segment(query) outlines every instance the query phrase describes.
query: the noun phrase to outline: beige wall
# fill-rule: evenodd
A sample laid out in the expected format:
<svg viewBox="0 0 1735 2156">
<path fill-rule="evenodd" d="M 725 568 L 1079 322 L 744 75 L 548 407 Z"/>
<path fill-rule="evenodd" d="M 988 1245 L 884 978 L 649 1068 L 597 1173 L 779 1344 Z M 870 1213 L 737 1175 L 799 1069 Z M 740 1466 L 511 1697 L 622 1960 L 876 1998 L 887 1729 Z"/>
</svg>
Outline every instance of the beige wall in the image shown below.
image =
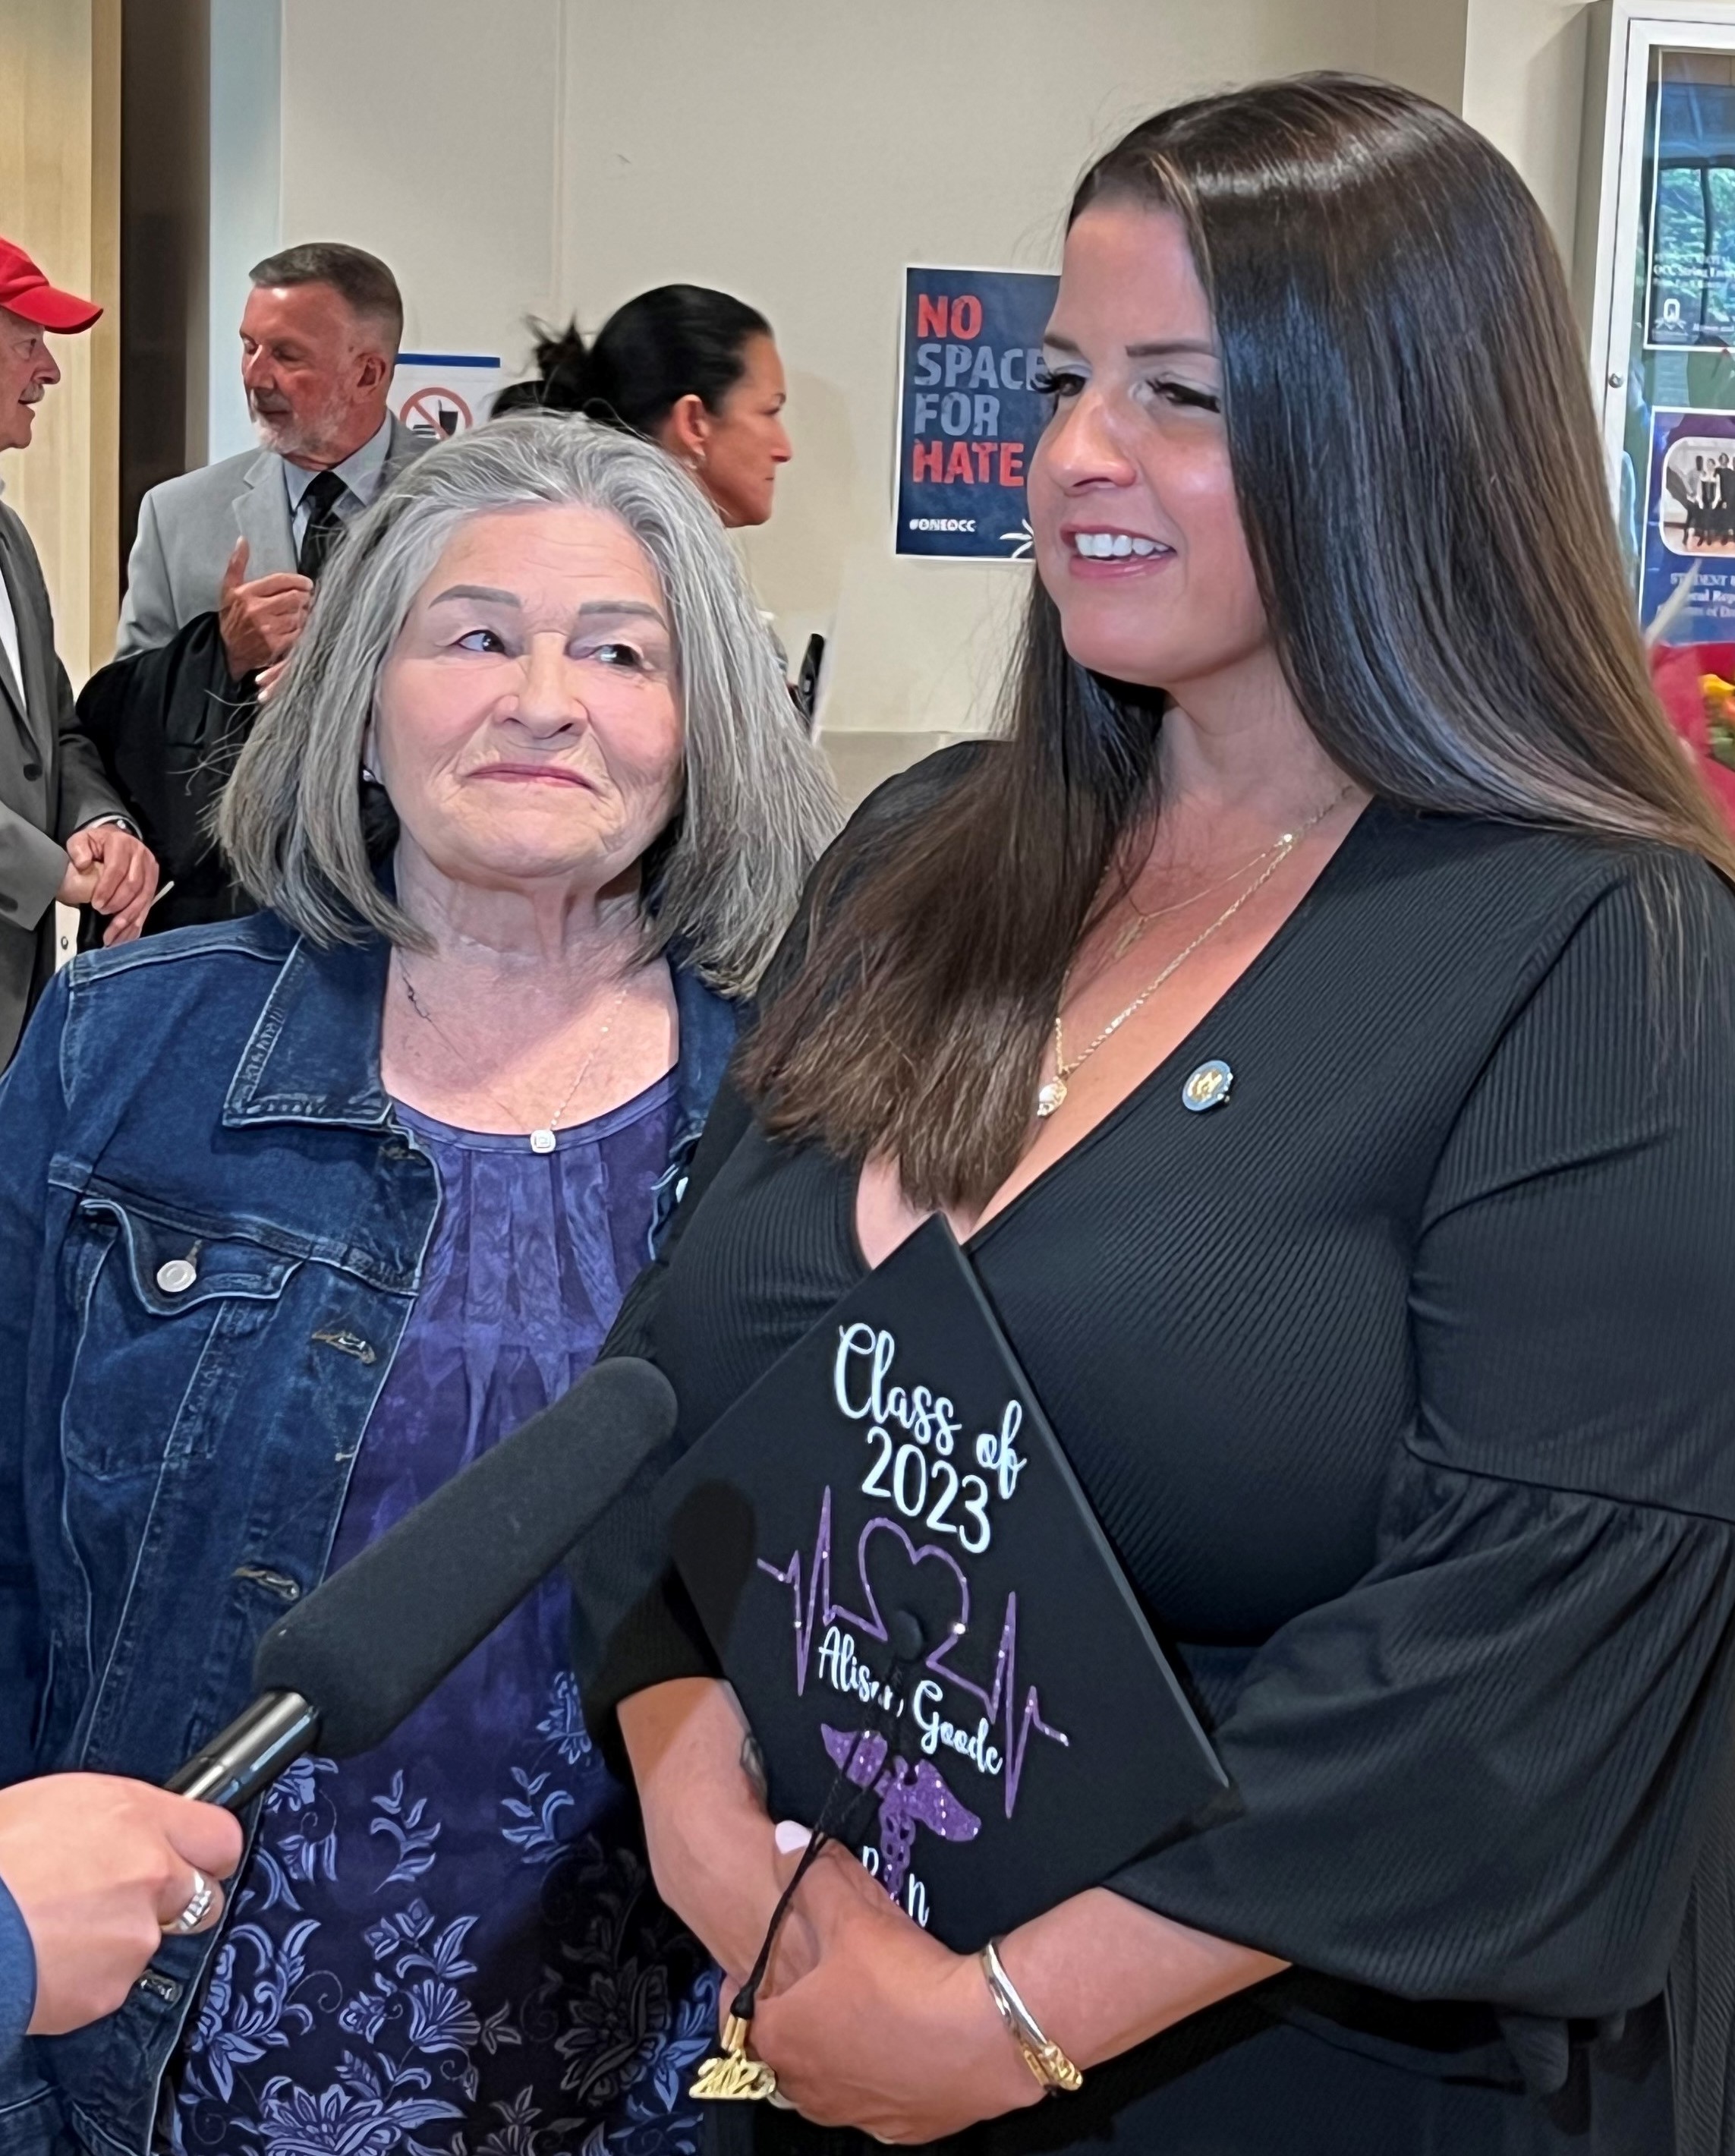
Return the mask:
<svg viewBox="0 0 1735 2156">
<path fill-rule="evenodd" d="M 386 254 L 406 286 L 413 344 L 525 352 L 522 315 L 577 313 L 591 326 L 633 291 L 676 277 L 718 284 L 761 305 L 775 324 L 792 376 L 791 424 L 798 448 L 772 525 L 743 542 L 752 577 L 793 651 L 816 627 L 831 638 L 827 731 L 942 735 L 983 724 L 1026 572 L 1015 567 L 897 561 L 889 536 L 901 271 L 909 261 L 1045 268 L 1054 264 L 1066 194 L 1090 154 L 1142 113 L 1193 90 L 1312 65 L 1378 66 L 1440 87 L 1440 37 L 1403 33 L 1398 0 L 1215 0 L 1132 7 L 1124 0 L 734 0 L 726 10 L 701 0 L 495 0 L 485 8 L 458 0 L 284 0 L 282 238 L 343 235 Z"/>
<path fill-rule="evenodd" d="M 1127 6 L 1125 0 L 990 0 L 936 8 L 927 0 L 876 0 L 873 7 L 769 0 L 731 13 L 752 33 L 707 38 L 704 0 L 575 0 L 567 14 L 562 290 L 591 323 L 642 286 L 685 275 L 723 285 L 763 306 L 777 328 L 791 372 L 791 423 L 799 454 L 783 481 L 776 519 L 745 542 L 755 580 L 793 651 L 813 627 L 832 638 L 828 731 L 947 732 L 983 721 L 1029 572 L 1020 567 L 899 560 L 890 552 L 896 372 L 902 268 L 913 262 L 1046 269 L 1056 264 L 1064 203 L 1088 158 L 1146 112 L 1197 90 L 1314 64 L 1370 63 L 1370 10 L 1358 0 L 1219 0 L 1212 6 Z M 646 48 L 698 56 L 703 66 L 646 68 Z"/>
<path fill-rule="evenodd" d="M 1196 90 L 1297 68 L 1340 64 L 1394 75 L 1460 109 L 1514 157 L 1570 253 L 1578 174 L 1588 9 L 1577 0 L 244 0 L 270 49 L 280 148 L 239 173 L 260 240 L 342 236 L 378 249 L 404 279 L 413 345 L 526 355 L 525 316 L 598 321 L 634 290 L 678 275 L 730 285 L 767 308 L 790 362 L 798 450 L 773 525 L 742 542 L 752 573 L 793 650 L 815 627 L 832 639 L 825 719 L 842 763 L 864 777 L 884 760 L 883 736 L 936 739 L 984 723 L 1025 572 L 1009 567 L 898 562 L 889 548 L 898 274 L 908 260 L 1050 267 L 1067 190 L 1088 155 L 1141 112 Z M 107 654 L 115 610 L 120 0 L 0 0 L 0 223 L 62 280 L 109 305 L 95 333 L 59 343 L 67 377 L 45 408 L 31 452 L 0 458 L 11 501 L 30 521 L 57 600 L 62 651 L 76 678 Z M 225 366 L 241 294 L 213 292 Z M 213 218 L 237 209 L 221 170 Z"/>
<path fill-rule="evenodd" d="M 1463 67 L 1462 112 L 1511 157 L 1541 203 L 1569 264 L 1573 257 L 1585 80 L 1588 7 L 1579 0 L 1469 0 Z"/>
<path fill-rule="evenodd" d="M 1460 109 L 1464 85 L 1464 59 L 1466 15 L 1476 0 L 1375 0 L 1369 67 L 1373 74 L 1400 82 L 1433 98 L 1455 111 Z"/>
<path fill-rule="evenodd" d="M 280 242 L 341 237 L 377 251 L 398 270 L 407 301 L 406 345 L 412 349 L 522 351 L 524 313 L 549 308 L 557 299 L 562 7 L 558 0 L 283 0 Z"/>
<path fill-rule="evenodd" d="M 1191 92 L 1297 69 L 1337 65 L 1389 74 L 1463 109 L 1513 155 L 1568 239 L 1582 93 L 1582 9 L 1571 0 L 281 0 L 281 239 L 343 236 L 385 254 L 405 285 L 413 346 L 526 355 L 526 314 L 597 323 L 635 290 L 680 277 L 731 288 L 770 315 L 790 370 L 796 459 L 781 483 L 776 519 L 742 543 L 753 579 L 793 652 L 814 628 L 831 639 L 824 724 L 852 779 L 921 744 L 985 724 L 1027 572 L 1010 566 L 901 562 L 890 551 L 900 273 L 909 261 L 1045 269 L 1055 261 L 1063 203 L 1087 157 L 1142 113 Z"/>
<path fill-rule="evenodd" d="M 59 649 L 76 682 L 109 653 L 117 607 L 118 371 L 120 0 L 0 0 L 0 231 L 28 249 L 53 281 L 104 303 L 109 311 L 92 333 L 53 341 L 65 378 L 41 408 L 31 449 L 0 456 L 8 501 L 25 520 L 38 548 L 56 608 Z"/>
</svg>

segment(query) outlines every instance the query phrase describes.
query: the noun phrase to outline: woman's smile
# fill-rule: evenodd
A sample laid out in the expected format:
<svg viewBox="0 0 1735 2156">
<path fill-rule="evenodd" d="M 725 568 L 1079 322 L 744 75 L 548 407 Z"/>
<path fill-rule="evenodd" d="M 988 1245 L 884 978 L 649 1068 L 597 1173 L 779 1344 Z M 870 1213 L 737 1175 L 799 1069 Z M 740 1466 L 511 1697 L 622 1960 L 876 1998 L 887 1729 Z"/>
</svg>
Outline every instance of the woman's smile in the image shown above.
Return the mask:
<svg viewBox="0 0 1735 2156">
<path fill-rule="evenodd" d="M 480 767 L 465 775 L 465 781 L 485 780 L 531 784 L 544 783 L 559 786 L 573 786 L 595 792 L 594 783 L 585 774 L 570 767 L 544 763 L 494 762 Z"/>
<path fill-rule="evenodd" d="M 1094 581 L 1147 576 L 1165 568 L 1176 559 L 1176 549 L 1151 536 L 1114 526 L 1067 523 L 1060 530 L 1068 576 L 1083 580 Z"/>
<path fill-rule="evenodd" d="M 477 516 L 459 530 L 414 600 L 382 671 L 376 731 L 379 770 L 402 827 L 401 853 L 416 852 L 459 875 L 583 875 L 605 889 L 635 862 L 668 820 L 680 791 L 683 727 L 672 634 L 660 583 L 639 540 L 618 518 L 571 505 L 550 504 Z"/>
</svg>

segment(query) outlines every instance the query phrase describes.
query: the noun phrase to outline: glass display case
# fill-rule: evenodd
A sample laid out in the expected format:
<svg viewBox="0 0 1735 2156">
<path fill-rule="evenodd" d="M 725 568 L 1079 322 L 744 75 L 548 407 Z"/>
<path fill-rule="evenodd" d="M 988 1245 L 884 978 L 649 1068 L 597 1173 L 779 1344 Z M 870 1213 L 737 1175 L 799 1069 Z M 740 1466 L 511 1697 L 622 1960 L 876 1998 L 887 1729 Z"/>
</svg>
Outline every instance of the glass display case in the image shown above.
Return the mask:
<svg viewBox="0 0 1735 2156">
<path fill-rule="evenodd" d="M 1588 184 L 1580 228 L 1594 234 L 1590 348 L 1622 544 L 1657 686 L 1674 724 L 1706 762 L 1706 777 L 1735 821 L 1735 8 L 1614 0 L 1597 12 L 1586 131 Z"/>
</svg>

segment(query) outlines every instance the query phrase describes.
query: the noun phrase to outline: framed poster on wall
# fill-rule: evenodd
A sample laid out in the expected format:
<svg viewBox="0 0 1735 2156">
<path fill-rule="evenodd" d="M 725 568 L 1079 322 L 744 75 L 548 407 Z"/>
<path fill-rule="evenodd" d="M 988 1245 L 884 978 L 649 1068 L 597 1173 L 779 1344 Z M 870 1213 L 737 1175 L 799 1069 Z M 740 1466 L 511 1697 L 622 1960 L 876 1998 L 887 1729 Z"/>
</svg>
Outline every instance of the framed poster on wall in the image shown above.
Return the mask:
<svg viewBox="0 0 1735 2156">
<path fill-rule="evenodd" d="M 1605 90 L 1600 130 L 1589 121 L 1580 237 L 1593 239 L 1591 361 L 1622 547 L 1657 690 L 1674 725 L 1699 757 L 1707 782 L 1735 823 L 1735 11 L 1676 0 L 1609 0 L 1594 17 L 1593 65 L 1601 65 Z"/>
</svg>

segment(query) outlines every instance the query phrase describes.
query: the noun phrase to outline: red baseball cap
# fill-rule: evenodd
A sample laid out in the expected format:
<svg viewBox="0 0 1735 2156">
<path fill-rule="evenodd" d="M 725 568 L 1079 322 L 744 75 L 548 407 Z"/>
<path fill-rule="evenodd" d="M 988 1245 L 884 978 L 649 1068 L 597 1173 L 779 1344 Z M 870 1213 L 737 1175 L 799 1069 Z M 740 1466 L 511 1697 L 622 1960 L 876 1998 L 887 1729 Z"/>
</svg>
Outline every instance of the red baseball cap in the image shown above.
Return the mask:
<svg viewBox="0 0 1735 2156">
<path fill-rule="evenodd" d="M 0 238 L 0 306 L 44 329 L 60 333 L 82 332 L 91 327 L 104 311 L 100 305 L 54 287 L 23 249 Z"/>
</svg>

